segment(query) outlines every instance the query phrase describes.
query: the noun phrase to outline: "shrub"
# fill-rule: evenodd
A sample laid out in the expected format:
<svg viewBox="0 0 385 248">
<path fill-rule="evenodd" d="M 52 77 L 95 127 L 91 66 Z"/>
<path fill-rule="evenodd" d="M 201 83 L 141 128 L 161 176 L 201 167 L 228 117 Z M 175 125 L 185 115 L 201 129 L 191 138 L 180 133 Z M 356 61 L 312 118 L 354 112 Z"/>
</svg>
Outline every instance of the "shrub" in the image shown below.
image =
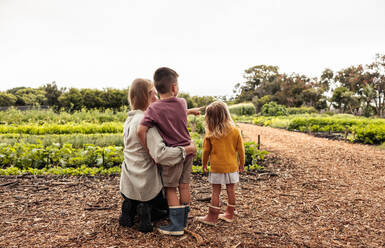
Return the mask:
<svg viewBox="0 0 385 248">
<path fill-rule="evenodd" d="M 229 110 L 231 114 L 240 115 L 251 115 L 256 114 L 256 110 L 253 104 L 251 103 L 239 103 L 241 104 L 237 104 L 229 106 Z"/>
<path fill-rule="evenodd" d="M 385 142 L 385 125 L 382 125 L 371 124 L 363 126 L 358 126 L 353 128 L 353 131 L 355 135 L 356 141 L 362 142 L 368 144 L 380 144 L 384 142 Z"/>
<path fill-rule="evenodd" d="M 284 116 L 288 115 L 288 113 L 286 107 L 282 105 L 280 105 L 275 102 L 271 102 L 263 105 L 261 111 L 261 115 L 266 116 Z"/>
</svg>

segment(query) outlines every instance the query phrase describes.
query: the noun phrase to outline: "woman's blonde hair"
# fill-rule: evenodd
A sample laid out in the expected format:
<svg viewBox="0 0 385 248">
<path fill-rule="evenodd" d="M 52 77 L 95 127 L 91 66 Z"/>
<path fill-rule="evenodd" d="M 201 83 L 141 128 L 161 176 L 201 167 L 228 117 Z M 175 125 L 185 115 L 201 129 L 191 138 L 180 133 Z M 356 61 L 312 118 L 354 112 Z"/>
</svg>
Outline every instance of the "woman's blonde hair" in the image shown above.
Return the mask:
<svg viewBox="0 0 385 248">
<path fill-rule="evenodd" d="M 150 97 L 149 91 L 154 87 L 152 82 L 150 81 L 152 80 L 138 78 L 134 80 L 129 89 L 128 98 L 130 105 L 131 109 L 136 110 L 141 109 L 139 110 L 144 110 L 148 107 L 149 103 Z"/>
<path fill-rule="evenodd" d="M 216 101 L 207 106 L 206 111 L 205 117 L 206 127 L 206 134 L 210 137 L 220 138 L 228 134 L 231 130 L 234 125 L 234 124 L 227 106 L 224 102 L 220 101 Z"/>
</svg>

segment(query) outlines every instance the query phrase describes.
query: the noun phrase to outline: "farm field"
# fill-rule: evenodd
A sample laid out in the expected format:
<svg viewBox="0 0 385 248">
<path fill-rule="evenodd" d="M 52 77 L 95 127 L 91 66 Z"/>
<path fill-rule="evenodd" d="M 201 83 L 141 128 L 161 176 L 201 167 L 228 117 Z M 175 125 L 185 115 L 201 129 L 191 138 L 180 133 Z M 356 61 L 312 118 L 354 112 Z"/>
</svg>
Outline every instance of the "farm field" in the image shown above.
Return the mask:
<svg viewBox="0 0 385 248">
<path fill-rule="evenodd" d="M 3 199 L 0 209 L 0 213 L 4 221 L 0 224 L 4 234 L 0 238 L 0 247 L 22 246 L 27 247 L 88 247 L 92 246 L 105 247 L 232 247 L 382 247 L 385 243 L 385 231 L 383 225 L 385 218 L 385 151 L 372 146 L 342 142 L 318 138 L 304 134 L 284 130 L 245 124 L 239 124 L 247 140 L 256 140 L 256 135 L 261 134 L 262 148 L 271 152 L 263 163 L 266 169 L 264 173 L 249 172 L 241 175 L 241 182 L 237 188 L 237 219 L 233 224 L 220 223 L 216 226 L 206 226 L 195 221 L 193 217 L 203 215 L 207 210 L 210 186 L 205 178 L 198 174 L 193 175 L 192 192 L 192 211 L 187 234 L 182 237 L 165 237 L 156 232 L 145 234 L 140 233 L 134 228 L 120 228 L 118 222 L 121 200 L 119 193 L 119 176 L 78 177 L 34 176 L 0 176 L 0 193 Z M 225 194 L 222 195 L 222 208 L 226 201 Z M 155 224 L 160 226 L 164 221 Z"/>
<path fill-rule="evenodd" d="M 359 143 L 379 145 L 385 142 L 385 119 L 381 118 L 369 118 L 353 116 L 354 115 L 340 114 L 331 116 L 324 114 L 305 114 L 303 115 L 275 116 L 235 116 L 235 118 L 238 122 L 251 123 L 261 126 L 266 126 L 294 131 L 304 132 L 310 134 L 315 133 L 321 136 L 329 137 L 342 138 L 348 141 Z"/>
<path fill-rule="evenodd" d="M 44 175 L 75 175 L 120 174 L 120 167 L 123 160 L 123 141 L 122 134 L 127 108 L 117 112 L 110 111 L 82 110 L 70 114 L 64 111 L 57 113 L 51 110 L 36 110 L 22 111 L 11 109 L 0 113 L 1 120 L 0 129 L 0 175 L 19 175 L 23 174 Z M 194 160 L 193 172 L 201 172 L 201 149 L 204 132 L 203 121 L 203 116 L 189 116 L 189 128 L 191 136 L 197 147 L 197 155 Z M 257 150 L 256 144 L 251 142 L 245 143 L 247 169 L 259 169 L 258 162 L 262 160 L 267 152 Z"/>
</svg>

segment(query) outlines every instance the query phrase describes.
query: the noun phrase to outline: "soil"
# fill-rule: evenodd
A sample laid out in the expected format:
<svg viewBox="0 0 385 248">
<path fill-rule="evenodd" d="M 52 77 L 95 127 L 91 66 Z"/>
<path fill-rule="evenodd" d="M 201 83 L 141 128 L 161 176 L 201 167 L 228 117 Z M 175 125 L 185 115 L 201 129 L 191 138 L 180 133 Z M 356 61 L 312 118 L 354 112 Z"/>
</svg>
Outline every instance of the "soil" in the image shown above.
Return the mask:
<svg viewBox="0 0 385 248">
<path fill-rule="evenodd" d="M 270 152 L 264 163 L 266 170 L 261 172 L 241 173 L 241 181 L 237 188 L 237 211 L 235 220 L 232 224 L 221 221 L 215 226 L 208 226 L 195 221 L 194 217 L 203 215 L 207 212 L 211 189 L 206 177 L 202 175 L 193 175 L 191 187 L 192 201 L 188 228 L 185 235 L 174 237 L 161 235 L 156 231 L 144 234 L 137 231 L 137 224 L 132 228 L 119 227 L 118 221 L 122 199 L 119 192 L 119 176 L 73 177 L 39 176 L 18 176 L 0 177 L 0 247 L 223 247 L 385 247 L 385 150 L 369 146 L 319 138 L 301 133 L 246 124 L 239 124 L 247 140 L 257 140 L 257 135 L 261 135 L 261 148 Z M 222 210 L 225 210 L 226 194 L 224 187 L 221 195 L 222 203 Z M 155 227 L 166 224 L 167 219 L 154 223 Z"/>
</svg>

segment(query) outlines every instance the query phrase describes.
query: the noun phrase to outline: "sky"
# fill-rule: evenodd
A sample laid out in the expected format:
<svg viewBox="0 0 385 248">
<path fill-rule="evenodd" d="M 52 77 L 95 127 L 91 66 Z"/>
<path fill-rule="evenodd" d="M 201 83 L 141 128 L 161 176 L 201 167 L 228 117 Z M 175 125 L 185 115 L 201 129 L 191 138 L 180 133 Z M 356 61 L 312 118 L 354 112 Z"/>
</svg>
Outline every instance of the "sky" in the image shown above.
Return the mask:
<svg viewBox="0 0 385 248">
<path fill-rule="evenodd" d="M 158 67 L 166 66 L 178 71 L 180 91 L 195 95 L 231 96 L 235 84 L 244 82 L 243 74 L 245 69 L 261 64 L 278 66 L 282 73 L 298 73 L 318 78 L 326 67 L 336 71 L 354 65 L 372 63 L 376 53 L 385 54 L 385 0 L 318 0 L 232 0 L 189 0 L 147 0 L 0 0 L 0 91 L 20 86 L 37 87 L 55 81 L 59 87 L 94 88 L 126 88 L 136 78 L 151 78 Z"/>
</svg>

